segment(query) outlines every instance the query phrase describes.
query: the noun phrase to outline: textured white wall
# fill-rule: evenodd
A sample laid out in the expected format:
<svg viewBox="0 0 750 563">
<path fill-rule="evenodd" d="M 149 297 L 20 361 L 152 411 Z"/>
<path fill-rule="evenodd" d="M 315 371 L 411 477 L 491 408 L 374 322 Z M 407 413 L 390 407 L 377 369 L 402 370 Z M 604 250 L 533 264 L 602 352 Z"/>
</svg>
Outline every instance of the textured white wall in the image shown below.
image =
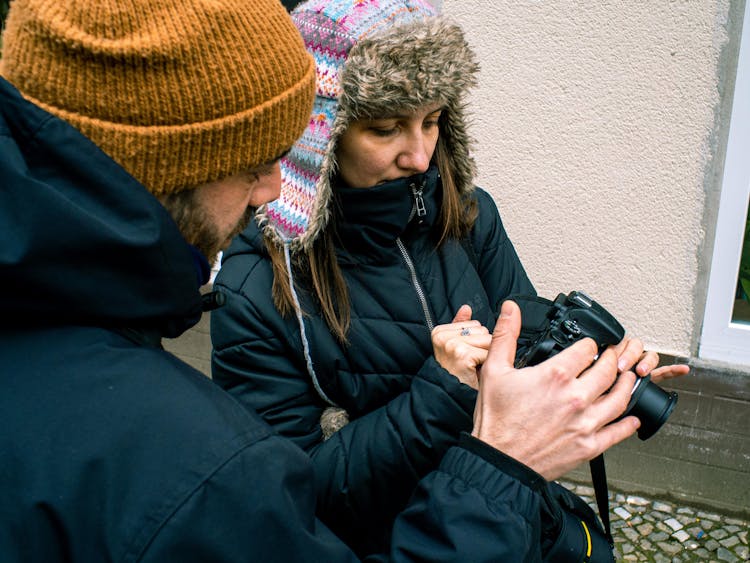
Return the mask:
<svg viewBox="0 0 750 563">
<path fill-rule="evenodd" d="M 720 51 L 726 40 L 725 26 L 729 0 L 623 2 L 611 0 L 576 2 L 525 0 L 442 0 L 442 12 L 461 23 L 483 66 L 471 104 L 480 184 L 494 195 L 515 246 L 541 296 L 552 298 L 560 292 L 581 288 L 612 311 L 630 331 L 642 338 L 650 348 L 669 353 L 692 356 L 691 339 L 701 326 L 701 303 L 694 303 L 694 287 L 699 277 L 699 251 L 704 235 L 702 224 L 705 202 L 704 184 L 711 153 L 710 141 L 718 98 L 718 64 Z"/>
</svg>

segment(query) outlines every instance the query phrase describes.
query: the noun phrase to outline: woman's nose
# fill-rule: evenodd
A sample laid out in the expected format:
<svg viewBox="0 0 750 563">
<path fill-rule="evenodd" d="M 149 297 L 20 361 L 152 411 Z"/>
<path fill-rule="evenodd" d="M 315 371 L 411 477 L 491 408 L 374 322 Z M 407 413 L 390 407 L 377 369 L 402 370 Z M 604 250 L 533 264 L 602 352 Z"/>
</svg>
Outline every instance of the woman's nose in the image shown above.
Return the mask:
<svg viewBox="0 0 750 563">
<path fill-rule="evenodd" d="M 419 173 L 424 172 L 428 169 L 432 155 L 429 141 L 422 135 L 415 135 L 406 142 L 398 157 L 397 164 L 402 169 L 411 171 L 414 173 Z"/>
</svg>

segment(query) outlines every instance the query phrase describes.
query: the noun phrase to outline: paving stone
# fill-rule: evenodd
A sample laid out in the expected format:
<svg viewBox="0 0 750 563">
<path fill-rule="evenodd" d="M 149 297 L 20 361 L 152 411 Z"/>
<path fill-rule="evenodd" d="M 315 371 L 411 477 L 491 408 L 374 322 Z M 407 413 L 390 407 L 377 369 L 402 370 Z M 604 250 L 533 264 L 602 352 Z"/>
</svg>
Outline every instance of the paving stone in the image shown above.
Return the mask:
<svg viewBox="0 0 750 563">
<path fill-rule="evenodd" d="M 617 507 L 614 509 L 614 513 L 618 516 L 624 520 L 627 520 L 631 518 L 632 514 L 625 509 L 626 508 L 621 507 Z"/>
<path fill-rule="evenodd" d="M 702 527 L 706 530 L 710 530 L 716 527 L 717 523 L 713 521 L 706 519 L 701 520 L 697 520 L 701 523 Z"/>
<path fill-rule="evenodd" d="M 740 539 L 735 536 L 731 536 L 719 541 L 720 544 L 726 548 L 732 548 L 740 543 Z"/>
<path fill-rule="evenodd" d="M 712 539 L 710 539 L 704 543 L 705 547 L 709 550 L 712 551 L 716 551 L 720 546 L 720 545 L 717 540 Z"/>
<path fill-rule="evenodd" d="M 723 519 L 718 514 L 705 512 L 700 510 L 697 514 L 698 518 L 705 519 L 713 521 L 720 521 Z"/>
<path fill-rule="evenodd" d="M 702 561 L 708 561 L 711 555 L 709 551 L 703 547 L 698 547 L 695 551 L 696 556 L 700 557 L 701 562 Z"/>
<path fill-rule="evenodd" d="M 650 535 L 653 531 L 653 525 L 649 523 L 644 523 L 640 525 L 636 527 L 636 528 L 641 535 L 646 536 Z"/>
<path fill-rule="evenodd" d="M 658 530 L 670 533 L 672 533 L 674 530 L 663 521 L 658 521 L 655 526 Z"/>
<path fill-rule="evenodd" d="M 715 539 L 717 540 L 721 540 L 727 537 L 729 534 L 725 529 L 721 528 L 715 530 L 713 530 L 710 535 Z"/>
<path fill-rule="evenodd" d="M 576 489 L 576 493 L 580 496 L 596 497 L 595 496 L 595 492 L 593 488 L 592 487 L 584 486 L 578 486 Z"/>
<path fill-rule="evenodd" d="M 720 547 L 717 551 L 716 555 L 719 560 L 732 563 L 740 561 L 741 560 L 728 550 L 722 547 Z"/>
<path fill-rule="evenodd" d="M 616 562 L 628 561 L 652 563 L 733 563 L 737 561 L 750 561 L 748 542 L 749 522 L 735 517 L 731 518 L 706 510 L 638 495 L 614 493 L 610 495 L 610 511 L 611 527 L 615 541 L 614 554 Z M 578 494 L 587 493 L 593 496 L 593 491 L 589 488 L 572 485 L 565 485 Z M 583 498 L 598 513 L 595 501 Z"/>
<path fill-rule="evenodd" d="M 654 511 L 662 512 L 670 514 L 673 512 L 673 507 L 669 504 L 662 502 L 656 501 L 651 505 Z"/>
<path fill-rule="evenodd" d="M 674 544 L 675 543 L 660 541 L 662 542 L 657 542 L 657 544 L 663 553 L 667 553 L 673 555 L 682 551 L 682 546 Z"/>
<path fill-rule="evenodd" d="M 639 507 L 643 507 L 651 505 L 651 501 L 643 497 L 635 496 L 630 496 L 626 497 L 626 502 L 631 505 Z"/>
<path fill-rule="evenodd" d="M 683 524 L 674 518 L 670 518 L 664 521 L 664 523 L 670 527 L 674 531 L 680 530 L 684 527 Z"/>
</svg>

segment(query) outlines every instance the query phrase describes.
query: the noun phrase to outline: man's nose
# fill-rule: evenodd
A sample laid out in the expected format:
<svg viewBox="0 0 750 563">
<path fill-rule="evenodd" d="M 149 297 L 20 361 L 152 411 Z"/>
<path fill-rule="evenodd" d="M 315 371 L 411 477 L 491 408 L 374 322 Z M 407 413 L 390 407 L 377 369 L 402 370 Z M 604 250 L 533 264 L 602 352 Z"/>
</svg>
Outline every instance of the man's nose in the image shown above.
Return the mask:
<svg viewBox="0 0 750 563">
<path fill-rule="evenodd" d="M 259 175 L 257 180 L 251 187 L 251 194 L 248 204 L 251 207 L 256 207 L 274 200 L 279 197 L 281 188 L 281 175 L 280 164 L 277 160 L 269 171 Z"/>
</svg>

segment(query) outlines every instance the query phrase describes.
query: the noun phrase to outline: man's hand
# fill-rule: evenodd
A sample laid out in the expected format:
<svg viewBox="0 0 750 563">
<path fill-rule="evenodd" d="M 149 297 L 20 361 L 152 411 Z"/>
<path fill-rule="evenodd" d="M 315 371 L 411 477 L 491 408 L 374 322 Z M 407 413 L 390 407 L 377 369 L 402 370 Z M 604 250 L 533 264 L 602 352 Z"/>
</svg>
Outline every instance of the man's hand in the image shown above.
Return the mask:
<svg viewBox="0 0 750 563">
<path fill-rule="evenodd" d="M 632 415 L 613 423 L 626 409 L 635 379 L 633 372 L 625 372 L 618 376 L 616 351 L 609 348 L 592 364 L 598 348 L 592 339 L 583 339 L 551 358 L 537 365 L 519 370 L 514 368 L 516 344 L 521 324 L 520 310 L 514 302 L 506 300 L 494 330 L 488 356 L 479 373 L 479 393 L 475 411 L 473 435 L 528 466 L 549 480 L 556 479 L 583 462 L 592 459 L 613 445 L 632 435 L 641 423 Z"/>
</svg>

